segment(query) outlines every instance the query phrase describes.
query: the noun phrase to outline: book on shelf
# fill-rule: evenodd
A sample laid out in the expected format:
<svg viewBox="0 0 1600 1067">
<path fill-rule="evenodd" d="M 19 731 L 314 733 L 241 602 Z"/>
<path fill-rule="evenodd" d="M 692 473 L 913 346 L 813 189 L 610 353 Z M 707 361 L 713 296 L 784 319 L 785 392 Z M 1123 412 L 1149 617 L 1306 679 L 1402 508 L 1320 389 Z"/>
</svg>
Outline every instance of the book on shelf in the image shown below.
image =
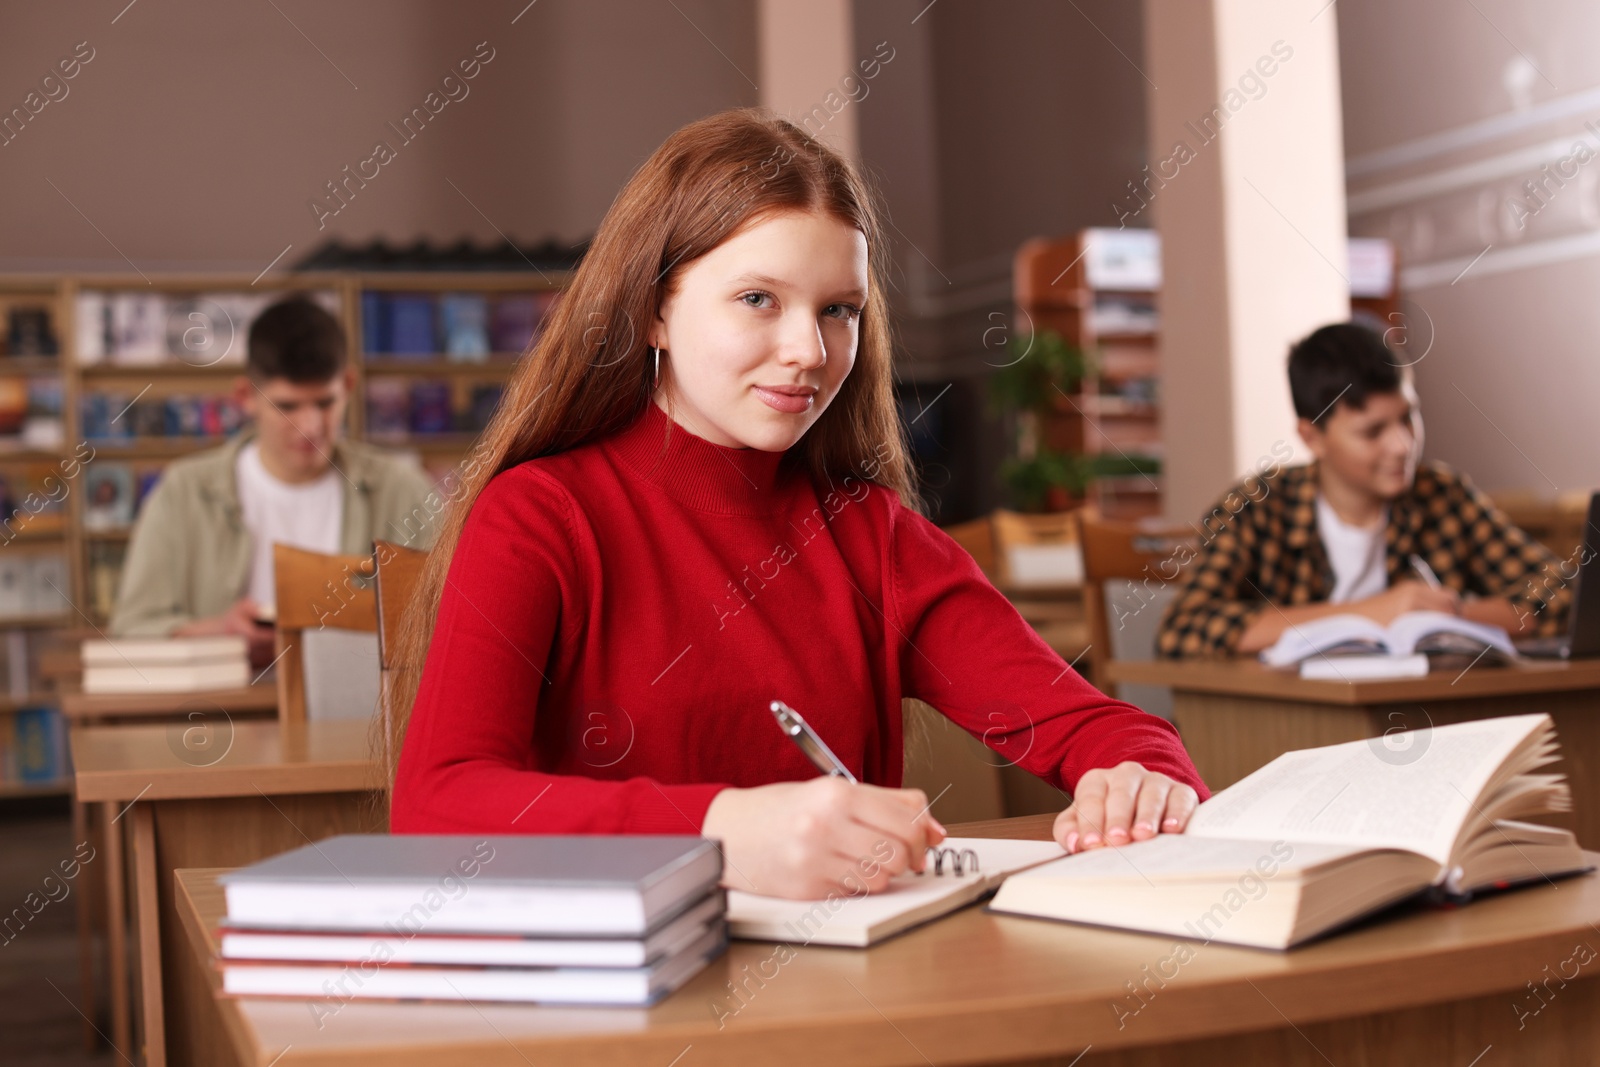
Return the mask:
<svg viewBox="0 0 1600 1067">
<path fill-rule="evenodd" d="M 421 435 L 449 433 L 456 429 L 452 389 L 449 381 L 420 380 L 410 383 L 410 428 L 413 433 Z"/>
<path fill-rule="evenodd" d="M 434 296 L 423 293 L 390 293 L 388 297 L 387 313 L 389 317 L 389 351 L 398 356 L 428 357 L 438 352 L 438 339 L 436 329 Z"/>
<path fill-rule="evenodd" d="M 523 354 L 542 331 L 544 323 L 560 298 L 560 291 L 540 291 L 542 292 L 502 294 L 494 300 L 491 311 L 491 331 L 492 347 L 495 352 Z"/>
<path fill-rule="evenodd" d="M 243 995 L 318 996 L 327 982 L 360 965 L 363 979 L 351 992 L 360 997 L 588 1004 L 651 1004 L 677 988 L 725 950 L 727 938 L 721 855 L 714 842 L 691 836 L 375 835 L 340 835 L 220 876 L 227 905 L 218 960 L 224 992 Z"/>
<path fill-rule="evenodd" d="M 0 436 L 19 436 L 27 419 L 29 402 L 28 381 L 24 377 L 4 376 L 0 378 Z"/>
<path fill-rule="evenodd" d="M 1154 291 L 1160 288 L 1162 279 L 1160 239 L 1154 230 L 1134 229 L 1091 228 L 1084 231 L 1084 275 L 1089 288 L 1101 289 Z"/>
<path fill-rule="evenodd" d="M 249 329 L 262 310 L 288 295 L 283 293 L 214 291 L 179 293 L 83 290 L 78 294 L 74 310 L 76 359 L 80 365 L 205 367 L 242 365 L 245 360 Z M 338 292 L 319 288 L 308 295 L 335 316 L 342 314 Z"/>
<path fill-rule="evenodd" d="M 62 781 L 70 776 L 70 757 L 67 745 L 64 722 L 57 707 L 36 706 L 18 709 L 0 720 L 0 736 L 9 735 L 9 756 L 5 769 L 6 781 L 14 784 L 41 785 Z"/>
<path fill-rule="evenodd" d="M 22 553 L 0 553 L 0 623 L 7 620 L 47 618 L 65 614 L 70 608 L 66 559 L 61 552 L 34 552 Z"/>
<path fill-rule="evenodd" d="M 468 409 L 466 415 L 466 429 L 475 432 L 479 432 L 487 428 L 498 408 L 505 392 L 505 386 L 499 383 L 479 383 L 472 387 Z"/>
<path fill-rule="evenodd" d="M 112 542 L 95 540 L 87 544 L 87 586 L 90 609 L 95 616 L 101 619 L 108 619 L 114 611 L 116 596 L 127 548 L 127 541 Z"/>
<path fill-rule="evenodd" d="M 82 520 L 85 530 L 98 531 L 117 529 L 131 525 L 135 513 L 136 491 L 133 472 L 129 465 L 108 461 L 89 465 L 85 473 L 85 499 Z"/>
<path fill-rule="evenodd" d="M 34 376 L 28 379 L 26 413 L 19 433 L 20 443 L 23 447 L 41 450 L 60 449 L 65 442 L 64 403 L 63 383 L 58 377 Z"/>
<path fill-rule="evenodd" d="M 128 365 L 151 365 L 166 361 L 166 295 L 159 293 L 116 292 L 109 297 L 109 326 L 104 347 L 107 354 L 115 362 Z"/>
<path fill-rule="evenodd" d="M 1541 771 L 1559 758 L 1550 716 L 1539 714 L 1471 721 L 1284 754 L 1198 806 L 1185 834 L 1166 834 L 1127 846 L 1082 852 L 1009 878 L 990 905 L 992 911 L 1269 948 L 1289 948 L 1409 898 L 1428 897 L 1464 903 L 1474 895 L 1589 869 L 1571 831 L 1522 820 L 1571 809 L 1570 793 L 1562 775 Z"/>
<path fill-rule="evenodd" d="M 411 400 L 410 383 L 401 377 L 370 378 L 365 384 L 366 394 L 366 431 L 369 436 L 402 437 L 409 432 L 411 424 Z"/>
<path fill-rule="evenodd" d="M 445 355 L 454 361 L 481 362 L 486 360 L 490 351 L 488 328 L 488 304 L 485 295 L 477 293 L 445 293 L 439 297 L 440 327 Z"/>
<path fill-rule="evenodd" d="M 1055 842 L 951 837 L 929 851 L 924 873 L 907 872 L 894 877 L 887 888 L 877 893 L 836 894 L 822 900 L 794 900 L 738 891 L 728 892 L 728 919 L 730 937 L 865 948 L 920 924 L 945 915 L 981 898 L 1017 872 L 1061 858 L 1065 853 Z"/>
<path fill-rule="evenodd" d="M 1339 678 L 1338 660 L 1343 656 L 1378 656 L 1409 657 L 1420 653 L 1437 666 L 1504 665 L 1519 657 L 1504 628 L 1475 622 L 1442 612 L 1416 611 L 1399 615 L 1386 626 L 1364 616 L 1349 613 L 1329 616 L 1290 626 L 1275 644 L 1259 653 L 1261 661 L 1271 667 L 1288 667 L 1327 657 L 1324 667 L 1311 668 L 1314 676 L 1325 670 Z"/>
<path fill-rule="evenodd" d="M 190 438 L 225 437 L 237 431 L 245 422 L 244 414 L 234 397 L 226 394 L 189 395 L 179 394 L 161 398 L 140 399 L 120 393 L 90 392 L 81 397 L 80 409 L 83 434 L 87 440 L 111 444 L 130 441 L 135 438 Z"/>
<path fill-rule="evenodd" d="M 7 313 L 5 339 L 5 355 L 12 357 L 49 357 L 59 355 L 59 343 L 54 327 L 50 308 L 43 306 L 12 306 Z"/>
</svg>

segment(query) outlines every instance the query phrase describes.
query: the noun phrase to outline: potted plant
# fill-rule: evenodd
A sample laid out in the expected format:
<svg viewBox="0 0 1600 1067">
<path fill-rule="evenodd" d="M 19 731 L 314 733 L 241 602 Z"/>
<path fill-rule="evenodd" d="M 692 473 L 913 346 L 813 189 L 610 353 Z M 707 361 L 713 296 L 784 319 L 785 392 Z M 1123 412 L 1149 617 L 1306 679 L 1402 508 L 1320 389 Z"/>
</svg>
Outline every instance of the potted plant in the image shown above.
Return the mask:
<svg viewBox="0 0 1600 1067">
<path fill-rule="evenodd" d="M 1003 464 L 1000 475 L 1016 496 L 1019 508 L 1026 511 L 1063 511 L 1080 504 L 1090 481 L 1096 476 L 1094 457 L 1053 450 L 1041 444 L 1041 424 L 1065 397 L 1070 398 L 1093 368 L 1087 354 L 1054 331 L 1048 330 L 1021 337 L 1013 337 L 1007 345 L 1008 362 L 991 378 L 991 410 L 1009 409 L 1017 413 L 1016 455 Z"/>
</svg>

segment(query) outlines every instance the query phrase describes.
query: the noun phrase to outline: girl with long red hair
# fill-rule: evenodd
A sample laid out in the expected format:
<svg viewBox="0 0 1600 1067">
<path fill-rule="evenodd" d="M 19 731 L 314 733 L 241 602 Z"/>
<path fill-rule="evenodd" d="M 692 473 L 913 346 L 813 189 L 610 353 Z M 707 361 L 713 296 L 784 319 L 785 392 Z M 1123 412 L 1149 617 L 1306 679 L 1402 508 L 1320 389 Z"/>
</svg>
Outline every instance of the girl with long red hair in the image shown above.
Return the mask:
<svg viewBox="0 0 1600 1067">
<path fill-rule="evenodd" d="M 1055 837 L 1070 851 L 1182 831 L 1204 787 L 1169 723 L 1096 692 L 1032 631 L 962 549 L 921 515 L 893 398 L 883 229 L 871 193 L 850 163 L 791 123 L 752 108 L 697 120 L 674 133 L 631 178 L 609 210 L 539 339 L 520 365 L 450 504 L 399 644 L 401 716 L 409 715 L 393 779 L 390 828 L 399 833 L 693 833 L 722 841 L 727 885 L 775 895 L 817 897 L 866 877 L 870 890 L 923 862 L 924 849 L 944 836 L 921 791 L 902 789 L 902 697 L 920 697 L 1004 756 L 1075 797 L 1055 823 Z M 771 700 L 797 708 L 856 778 L 823 777 L 773 722 Z"/>
</svg>

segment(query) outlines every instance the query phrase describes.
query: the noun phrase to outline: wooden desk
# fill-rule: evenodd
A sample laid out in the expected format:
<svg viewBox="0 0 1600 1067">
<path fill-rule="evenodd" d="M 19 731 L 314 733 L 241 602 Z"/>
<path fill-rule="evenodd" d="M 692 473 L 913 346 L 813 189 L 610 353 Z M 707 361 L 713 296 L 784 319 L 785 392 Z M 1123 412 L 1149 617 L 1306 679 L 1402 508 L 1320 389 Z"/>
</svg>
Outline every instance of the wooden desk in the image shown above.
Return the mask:
<svg viewBox="0 0 1600 1067">
<path fill-rule="evenodd" d="M 271 717 L 278 713 L 275 682 L 221 690 L 160 693 L 88 694 L 78 690 L 64 690 L 60 695 L 61 713 L 68 726 L 131 721 L 181 721 L 200 726 Z M 126 899 L 126 884 L 121 871 L 105 867 L 88 873 L 97 882 L 97 891 L 77 893 L 80 964 L 85 1001 L 82 1008 L 87 1021 L 96 1015 L 93 997 L 95 986 L 93 896 L 99 900 Z M 97 850 L 104 850 L 109 829 L 79 797 L 72 801 L 73 840 L 81 842 L 93 840 Z M 126 1038 L 130 1008 L 125 998 L 110 1005 L 114 1031 Z M 117 922 L 117 932 L 106 931 L 108 947 L 114 937 L 122 941 L 122 924 Z M 124 990 L 126 983 L 112 973 L 113 990 Z M 85 1027 L 91 1038 L 95 1036 L 86 1020 Z M 109 885 L 111 879 L 119 880 L 117 886 Z"/>
<path fill-rule="evenodd" d="M 1573 791 L 1574 812 L 1547 821 L 1572 828 L 1585 848 L 1600 848 L 1600 661 L 1532 661 L 1512 666 L 1435 672 L 1420 678 L 1347 682 L 1302 680 L 1292 671 L 1269 669 L 1253 659 L 1111 662 L 1108 672 L 1112 681 L 1172 687 L 1173 718 L 1203 779 L 1214 790 L 1231 784 L 1286 751 L 1382 736 L 1386 731 L 1534 712 L 1551 714 L 1562 747 L 1563 761 L 1554 768 L 1566 774 Z"/>
<path fill-rule="evenodd" d="M 203 1063 L 180 1044 L 169 1048 L 162 1006 L 199 980 L 176 921 L 171 870 L 181 866 L 238 866 L 339 833 L 381 829 L 374 793 L 380 774 L 370 752 L 370 723 L 351 721 L 311 723 L 301 731 L 284 731 L 276 721 L 228 722 L 200 737 L 192 724 L 180 723 L 73 727 L 70 735 L 78 800 L 99 805 L 107 832 L 104 864 L 109 873 L 123 870 L 125 831 L 131 839 L 132 897 L 137 935 L 141 1027 L 147 1067 L 176 1063 Z M 108 950 L 112 983 L 113 1043 L 133 1059 L 127 990 L 128 948 L 121 919 L 126 907 L 120 878 L 108 877 Z"/>
<path fill-rule="evenodd" d="M 1575 943 L 1600 947 L 1600 878 L 1588 876 L 1479 901 L 1464 909 L 1407 914 L 1284 954 L 1190 941 L 1195 955 L 1162 980 L 1153 976 L 1174 953 L 1174 939 L 997 915 L 972 907 L 867 950 L 795 946 L 787 962 L 773 943 L 739 942 L 678 993 L 651 1009 L 585 1009 L 486 1004 L 337 1002 L 318 1020 L 313 1000 L 212 997 L 231 1044 L 208 1049 L 210 1063 L 252 1067 L 381 1063 L 406 1067 L 525 1067 L 530 1063 L 707 1067 L 764 1065 L 900 1065 L 1047 1062 L 1058 1067 L 1132 1067 L 1136 1064 L 1419 1065 L 1469 1066 L 1491 1044 L 1495 1063 L 1588 1064 L 1600 1040 L 1600 959 L 1590 959 L 1519 1028 L 1514 1006 L 1539 1007 L 1525 986 L 1573 959 Z M 180 912 L 194 957 L 210 966 L 224 905 L 214 869 L 177 872 Z M 962 833 L 1046 837 L 1050 816 L 960 827 Z M 1149 981 L 1142 1003 L 1128 985 Z"/>
</svg>

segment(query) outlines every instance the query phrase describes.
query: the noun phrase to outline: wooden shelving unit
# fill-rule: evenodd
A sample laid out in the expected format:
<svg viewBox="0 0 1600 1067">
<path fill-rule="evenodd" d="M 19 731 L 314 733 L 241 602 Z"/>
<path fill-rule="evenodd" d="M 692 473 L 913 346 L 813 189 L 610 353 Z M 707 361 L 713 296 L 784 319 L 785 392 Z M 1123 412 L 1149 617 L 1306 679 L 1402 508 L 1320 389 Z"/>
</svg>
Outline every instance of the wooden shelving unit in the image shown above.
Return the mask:
<svg viewBox="0 0 1600 1067">
<path fill-rule="evenodd" d="M 458 409 L 479 385 L 504 385 L 522 353 L 490 352 L 479 361 L 452 358 L 443 351 L 413 354 L 367 353 L 363 347 L 362 294 L 369 291 L 431 295 L 477 293 L 489 300 L 512 294 L 530 294 L 545 305 L 569 282 L 567 271 L 423 273 L 375 272 L 307 273 L 260 278 L 228 274 L 140 275 L 0 275 L 0 328 L 13 307 L 46 308 L 59 349 L 57 356 L 0 356 L 0 389 L 17 380 L 47 377 L 61 390 L 60 440 L 42 448 L 0 431 L 0 476 L 16 488 L 30 467 L 69 465 L 82 445 L 95 451 L 65 482 L 64 514 L 55 529 L 20 527 L 9 540 L 0 532 L 0 553 L 60 551 L 66 559 L 70 613 L 45 617 L 0 616 L 0 632 L 49 636 L 70 647 L 83 637 L 100 634 L 131 527 L 122 523 L 93 529 L 86 523 L 88 471 L 105 464 L 126 464 L 137 488 L 140 476 L 157 472 L 174 459 L 220 444 L 227 434 L 85 436 L 84 403 L 103 403 L 113 416 L 126 401 L 162 401 L 174 397 L 216 398 L 231 395 L 242 369 L 248 322 L 233 322 L 227 310 L 206 328 L 228 330 L 232 342 L 223 355 L 217 340 L 197 357 L 185 349 L 187 321 L 166 321 L 168 342 L 163 353 L 134 362 L 119 362 L 115 352 L 94 356 L 96 345 L 79 343 L 79 305 L 82 295 L 158 294 L 168 300 L 169 320 L 187 315 L 196 302 L 222 296 L 266 301 L 293 290 L 318 294 L 345 329 L 355 379 L 346 420 L 346 436 L 417 454 L 436 477 L 466 456 L 479 435 L 454 426 L 447 432 L 366 434 L 367 384 L 374 381 L 445 382 Z M 0 781 L 0 797 L 69 792 L 66 779 L 41 784 Z M 59 694 L 43 692 L 38 702 L 14 702 L 0 696 L 0 748 L 18 709 L 59 702 Z"/>
<path fill-rule="evenodd" d="M 1038 238 L 1025 243 L 1018 251 L 1015 264 L 1016 325 L 1020 332 L 1054 330 L 1090 355 L 1094 367 L 1074 395 L 1058 397 L 1051 417 L 1041 429 L 1040 444 L 1055 450 L 1144 461 L 1161 459 L 1158 392 L 1160 365 L 1157 323 L 1159 288 L 1159 247 L 1150 231 L 1090 229 L 1056 240 Z M 1131 518 L 1160 514 L 1160 474 L 1135 474 L 1095 479 L 1085 501 L 1109 518 Z"/>
<path fill-rule="evenodd" d="M 1053 417 L 1041 431 L 1041 443 L 1056 450 L 1161 460 L 1160 413 L 1160 307 L 1161 267 L 1159 235 L 1147 230 L 1088 229 L 1059 239 L 1035 238 L 1019 247 L 1014 266 L 1015 324 L 1019 332 L 1053 330 L 1091 355 L 1095 368 L 1075 395 L 1058 399 Z M 1385 329 L 1404 325 L 1397 285 L 1398 266 L 1393 245 L 1384 239 L 1350 238 L 1348 267 L 1352 312 Z M 1132 519 L 1161 515 L 1161 474 L 1133 474 L 1097 479 L 1085 500 L 1107 518 Z"/>
</svg>

